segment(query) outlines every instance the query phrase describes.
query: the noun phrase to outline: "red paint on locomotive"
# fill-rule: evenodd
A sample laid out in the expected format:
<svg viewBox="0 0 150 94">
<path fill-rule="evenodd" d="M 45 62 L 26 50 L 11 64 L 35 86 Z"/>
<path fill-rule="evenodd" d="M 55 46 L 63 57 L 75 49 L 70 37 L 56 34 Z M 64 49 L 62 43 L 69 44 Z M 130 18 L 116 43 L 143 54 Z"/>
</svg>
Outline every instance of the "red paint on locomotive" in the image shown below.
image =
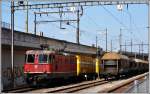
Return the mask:
<svg viewBox="0 0 150 94">
<path fill-rule="evenodd" d="M 26 54 L 26 58 L 25 62 L 26 61 L 24 65 L 24 72 L 26 75 L 30 75 L 30 77 L 25 77 L 28 79 L 30 79 L 34 77 L 34 76 L 38 77 L 38 75 L 47 74 L 48 77 L 46 78 L 54 78 L 52 79 L 60 77 L 61 78 L 69 76 L 75 76 L 76 74 L 77 67 L 76 64 L 76 57 L 73 55 L 67 55 L 54 52 L 55 51 L 41 50 L 36 51 L 30 50 L 32 51 L 27 51 Z"/>
</svg>

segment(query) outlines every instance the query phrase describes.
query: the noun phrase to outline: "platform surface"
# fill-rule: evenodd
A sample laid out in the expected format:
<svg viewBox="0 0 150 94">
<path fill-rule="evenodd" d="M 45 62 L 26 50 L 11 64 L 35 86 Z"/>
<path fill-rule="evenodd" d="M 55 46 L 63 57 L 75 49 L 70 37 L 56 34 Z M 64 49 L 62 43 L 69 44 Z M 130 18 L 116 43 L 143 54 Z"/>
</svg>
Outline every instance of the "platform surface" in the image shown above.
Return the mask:
<svg viewBox="0 0 150 94">
<path fill-rule="evenodd" d="M 149 76 L 146 76 L 144 81 L 140 83 L 138 81 L 134 83 L 134 85 L 125 92 L 128 93 L 148 93 L 149 91 Z"/>
</svg>

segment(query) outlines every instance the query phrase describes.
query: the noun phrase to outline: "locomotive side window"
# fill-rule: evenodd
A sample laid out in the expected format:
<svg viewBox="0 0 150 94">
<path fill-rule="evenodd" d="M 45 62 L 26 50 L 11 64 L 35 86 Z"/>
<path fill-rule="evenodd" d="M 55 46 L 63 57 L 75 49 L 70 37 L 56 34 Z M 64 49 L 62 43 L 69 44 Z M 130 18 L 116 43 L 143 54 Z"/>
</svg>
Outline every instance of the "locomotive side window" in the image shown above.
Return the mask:
<svg viewBox="0 0 150 94">
<path fill-rule="evenodd" d="M 49 63 L 52 63 L 52 55 L 49 55 Z"/>
<path fill-rule="evenodd" d="M 48 61 L 48 55 L 44 54 L 40 54 L 39 57 L 39 63 L 47 63 Z"/>
<path fill-rule="evenodd" d="M 106 61 L 105 60 L 104 65 L 112 66 L 117 65 L 116 61 L 114 61 L 108 60 L 110 61 Z"/>
<path fill-rule="evenodd" d="M 27 57 L 27 63 L 34 63 L 34 61 L 35 55 L 33 54 L 28 54 Z"/>
<path fill-rule="evenodd" d="M 52 62 L 55 62 L 55 55 L 52 55 Z"/>
<path fill-rule="evenodd" d="M 53 55 L 49 55 L 49 62 L 52 63 L 54 62 L 55 58 L 55 56 Z"/>
</svg>

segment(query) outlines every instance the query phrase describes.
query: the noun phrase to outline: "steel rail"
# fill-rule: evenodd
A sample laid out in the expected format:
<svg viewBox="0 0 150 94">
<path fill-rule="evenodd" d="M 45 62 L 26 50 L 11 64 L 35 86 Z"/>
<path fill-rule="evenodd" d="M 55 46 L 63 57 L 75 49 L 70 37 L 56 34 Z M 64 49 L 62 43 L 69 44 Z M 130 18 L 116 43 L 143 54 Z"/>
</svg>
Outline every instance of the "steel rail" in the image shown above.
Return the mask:
<svg viewBox="0 0 150 94">
<path fill-rule="evenodd" d="M 64 88 L 57 89 L 55 90 L 51 90 L 47 92 L 44 93 L 70 93 L 78 91 L 84 89 L 89 88 L 95 86 L 101 85 L 109 82 L 104 80 L 100 80 L 98 81 L 87 83 L 85 83 L 81 84 L 68 87 Z"/>
<path fill-rule="evenodd" d="M 28 88 L 23 88 L 15 90 L 8 91 L 7 93 L 21 93 L 26 92 L 32 90 L 36 90 L 36 88 L 26 87 Z"/>
<path fill-rule="evenodd" d="M 120 89 L 119 88 L 124 86 L 130 83 L 131 83 L 136 80 L 146 76 L 147 75 L 149 74 L 147 73 L 143 73 L 145 74 L 141 74 L 128 79 L 126 80 L 128 81 L 125 81 L 120 84 L 114 86 L 110 88 L 107 88 L 103 90 L 98 92 L 99 93 L 107 93 L 115 91 L 116 89 Z"/>
</svg>

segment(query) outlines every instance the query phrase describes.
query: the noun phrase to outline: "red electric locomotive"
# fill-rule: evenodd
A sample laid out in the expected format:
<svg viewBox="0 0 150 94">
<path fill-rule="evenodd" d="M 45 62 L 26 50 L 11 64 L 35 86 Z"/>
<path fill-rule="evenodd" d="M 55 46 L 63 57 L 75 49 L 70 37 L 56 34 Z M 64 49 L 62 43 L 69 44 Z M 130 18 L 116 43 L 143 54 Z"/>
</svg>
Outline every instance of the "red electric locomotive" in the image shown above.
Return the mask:
<svg viewBox="0 0 150 94">
<path fill-rule="evenodd" d="M 74 55 L 67 54 L 65 53 L 61 53 L 56 51 L 44 50 L 31 50 L 26 52 L 26 57 L 24 66 L 24 70 L 25 76 L 27 83 L 32 84 L 37 84 L 37 82 L 46 81 L 52 81 L 53 79 L 62 78 L 67 78 L 71 77 L 76 76 L 77 71 L 76 58 Z"/>
</svg>

